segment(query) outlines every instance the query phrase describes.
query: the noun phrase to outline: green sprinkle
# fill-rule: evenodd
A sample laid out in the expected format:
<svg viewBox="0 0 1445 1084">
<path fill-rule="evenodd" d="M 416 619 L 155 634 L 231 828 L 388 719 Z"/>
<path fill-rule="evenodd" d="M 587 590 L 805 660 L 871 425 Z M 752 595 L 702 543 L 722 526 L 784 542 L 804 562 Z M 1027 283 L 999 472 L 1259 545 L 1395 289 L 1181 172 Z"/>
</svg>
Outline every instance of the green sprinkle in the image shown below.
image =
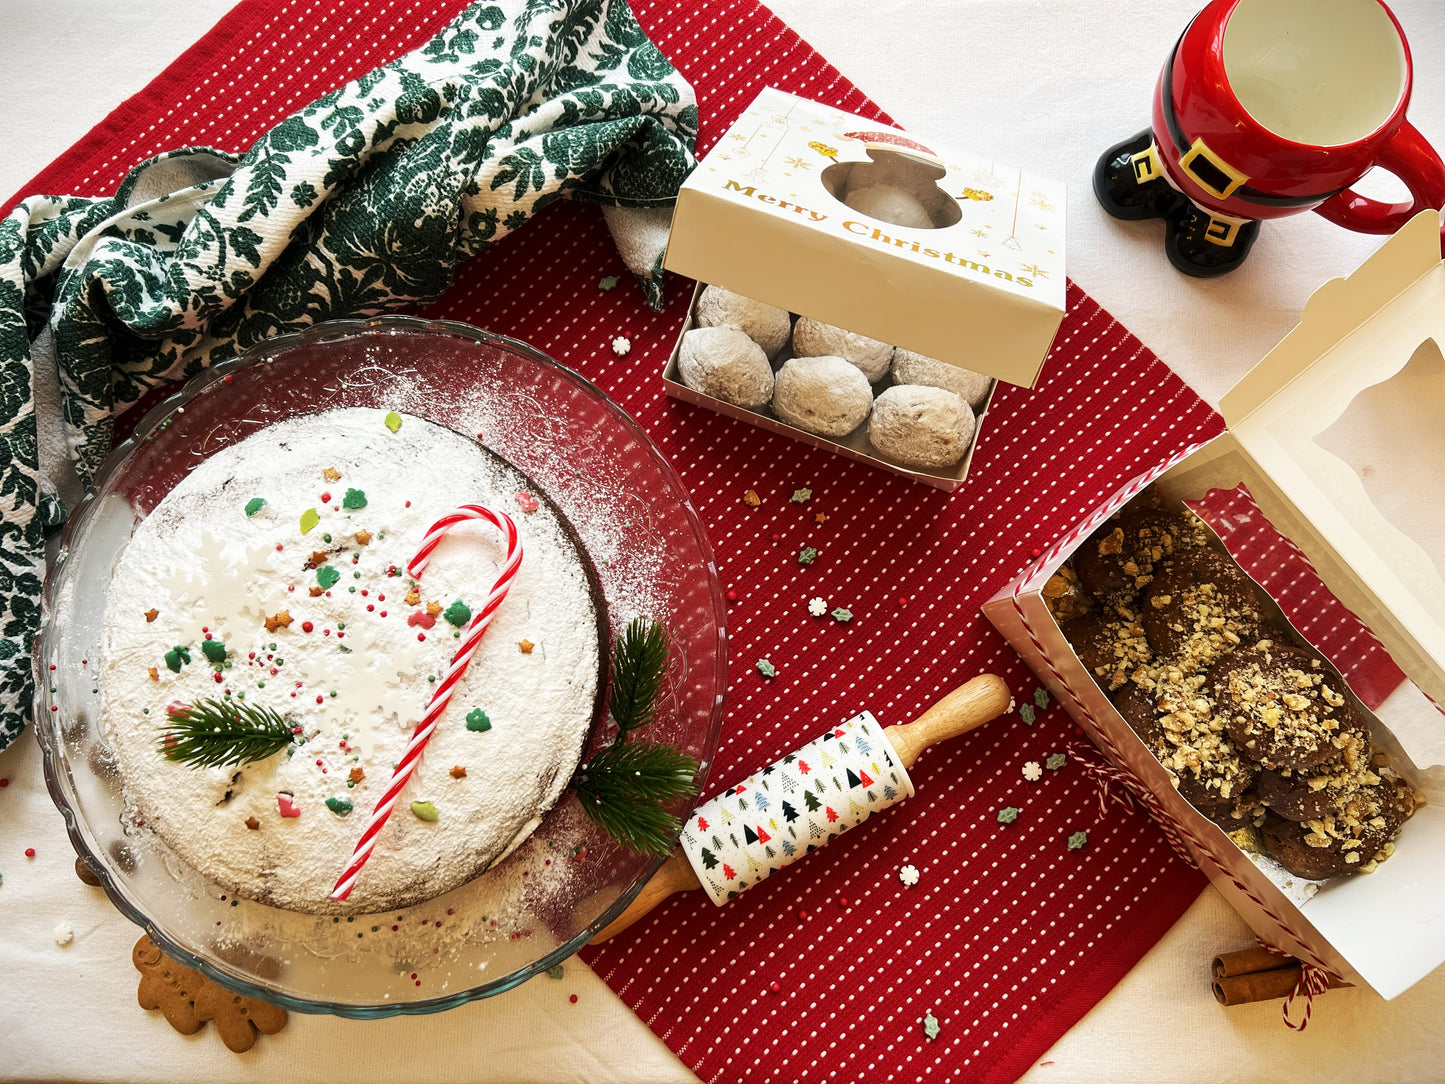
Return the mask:
<svg viewBox="0 0 1445 1084">
<path fill-rule="evenodd" d="M 330 564 L 320 566 L 317 570 L 316 575 L 317 583 L 324 589 L 328 589 L 335 585 L 340 577 L 340 572 Z"/>
<path fill-rule="evenodd" d="M 938 1021 L 930 1011 L 925 1016 L 922 1022 L 926 1038 L 930 1041 L 936 1040 L 940 1032 L 940 1026 Z"/>
<path fill-rule="evenodd" d="M 413 801 L 410 806 L 412 812 L 419 819 L 426 822 L 437 822 L 439 818 L 438 811 L 432 802 L 426 801 Z"/>
<path fill-rule="evenodd" d="M 342 502 L 343 507 L 349 510 L 358 510 L 366 506 L 367 500 L 364 492 L 358 489 L 348 488 Z"/>
<path fill-rule="evenodd" d="M 328 533 L 322 535 L 322 541 L 329 544 L 332 540 L 332 536 Z"/>
<path fill-rule="evenodd" d="M 175 673 L 179 673 L 183 665 L 188 664 L 192 661 L 188 649 L 182 645 L 176 645 L 164 654 L 164 659 L 168 668 Z"/>
<path fill-rule="evenodd" d="M 328 695 L 332 698 L 336 698 L 338 694 L 336 690 L 331 690 Z"/>
<path fill-rule="evenodd" d="M 813 494 L 812 490 L 808 488 L 800 488 L 793 492 L 789 500 L 793 503 L 805 503 L 810 499 Z"/>
<path fill-rule="evenodd" d="M 325 799 L 325 804 L 333 813 L 339 817 L 344 817 L 350 814 L 353 810 L 353 804 L 346 798 L 332 797 Z"/>
<path fill-rule="evenodd" d="M 773 678 L 776 674 L 776 669 L 772 663 L 766 659 L 761 659 L 756 665 L 757 671 L 765 678 Z"/>
<path fill-rule="evenodd" d="M 610 275 L 599 279 L 598 289 L 604 292 L 609 292 L 617 287 L 619 280 L 618 276 Z"/>
<path fill-rule="evenodd" d="M 358 571 L 354 571 L 353 574 L 354 579 L 360 579 L 362 574 Z"/>
<path fill-rule="evenodd" d="M 1039 711 L 1043 711 L 1047 710 L 1050 702 L 1050 698 L 1049 694 L 1045 688 L 1039 687 L 1034 692 L 1033 699 Z"/>
<path fill-rule="evenodd" d="M 222 641 L 212 639 L 202 641 L 201 648 L 205 657 L 212 663 L 221 663 L 225 661 L 226 649 Z"/>
<path fill-rule="evenodd" d="M 804 565 L 809 565 L 813 564 L 818 554 L 817 548 L 810 546 L 805 546 L 799 553 L 797 559 L 799 564 Z"/>
<path fill-rule="evenodd" d="M 549 979 L 558 980 L 562 979 L 565 974 L 565 969 L 563 964 L 559 963 L 551 967 L 547 970 L 546 974 Z"/>
<path fill-rule="evenodd" d="M 245 514 L 249 518 L 254 516 L 266 506 L 267 502 L 264 498 L 256 497 L 248 501 L 244 508 Z"/>
<path fill-rule="evenodd" d="M 458 599 L 451 604 L 443 613 L 443 617 L 453 626 L 460 627 L 466 623 L 471 617 L 471 610 L 464 602 Z"/>
<path fill-rule="evenodd" d="M 1018 713 L 1022 721 L 1027 725 L 1033 726 L 1036 716 L 1034 706 L 1030 704 L 1024 704 L 1018 708 Z"/>
<path fill-rule="evenodd" d="M 1067 762 L 1067 755 L 1061 752 L 1054 752 L 1046 760 L 1045 767 L 1051 770 L 1057 770 L 1063 767 Z"/>
<path fill-rule="evenodd" d="M 392 411 L 387 413 L 384 419 L 384 424 L 391 432 L 396 433 L 402 425 L 402 417 L 396 411 Z"/>
<path fill-rule="evenodd" d="M 466 726 L 469 731 L 478 732 L 485 732 L 491 729 L 492 724 L 486 713 L 480 708 L 475 708 L 466 715 Z"/>
<path fill-rule="evenodd" d="M 301 533 L 305 535 L 319 523 L 319 515 L 314 508 L 309 508 L 301 515 L 299 523 Z"/>
<path fill-rule="evenodd" d="M 831 615 L 836 622 L 841 623 L 846 623 L 852 619 L 853 615 L 848 609 L 840 607 L 831 611 Z"/>
<path fill-rule="evenodd" d="M 1088 838 L 1088 833 L 1084 830 L 1080 830 L 1075 832 L 1068 837 L 1067 844 L 1069 850 L 1077 850 L 1082 848 L 1086 845 Z"/>
<path fill-rule="evenodd" d="M 997 819 L 1000 824 L 1010 824 L 1016 821 L 1021 809 L 1017 807 L 1008 806 L 1000 810 L 997 815 Z"/>
</svg>

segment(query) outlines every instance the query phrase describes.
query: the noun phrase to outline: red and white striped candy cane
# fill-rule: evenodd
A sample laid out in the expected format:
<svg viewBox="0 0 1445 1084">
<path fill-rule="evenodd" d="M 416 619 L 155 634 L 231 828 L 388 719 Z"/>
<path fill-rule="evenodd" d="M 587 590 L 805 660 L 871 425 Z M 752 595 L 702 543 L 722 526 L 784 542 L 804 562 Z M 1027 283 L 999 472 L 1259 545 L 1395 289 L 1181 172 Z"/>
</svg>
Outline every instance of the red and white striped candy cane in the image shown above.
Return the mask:
<svg viewBox="0 0 1445 1084">
<path fill-rule="evenodd" d="M 417 724 L 386 789 L 373 812 L 354 850 L 350 861 L 331 893 L 331 899 L 345 900 L 362 868 L 370 857 L 378 836 L 388 819 L 401 791 L 413 772 L 457 684 L 478 648 L 492 617 L 505 598 L 521 564 L 523 554 L 516 525 L 509 516 L 480 505 L 468 504 L 439 519 L 429 530 L 416 554 L 407 565 L 407 574 L 418 579 L 427 566 L 432 554 L 450 529 L 460 523 L 477 518 L 492 523 L 504 534 L 506 555 L 503 568 L 485 602 L 472 618 L 461 644 L 441 676 L 421 721 Z"/>
</svg>

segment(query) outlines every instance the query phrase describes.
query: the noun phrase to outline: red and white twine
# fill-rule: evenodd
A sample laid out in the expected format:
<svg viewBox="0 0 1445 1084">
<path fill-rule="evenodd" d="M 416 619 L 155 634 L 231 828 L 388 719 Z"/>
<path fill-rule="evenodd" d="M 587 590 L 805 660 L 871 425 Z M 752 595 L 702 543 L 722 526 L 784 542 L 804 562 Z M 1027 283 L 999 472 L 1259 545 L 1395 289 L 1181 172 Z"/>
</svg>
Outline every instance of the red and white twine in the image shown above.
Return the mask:
<svg viewBox="0 0 1445 1084">
<path fill-rule="evenodd" d="M 502 570 L 485 602 L 472 618 L 460 645 L 440 678 L 422 719 L 418 722 L 386 789 L 376 806 L 354 850 L 349 863 L 331 893 L 331 899 L 346 900 L 357 877 L 369 858 L 401 792 L 420 760 L 425 747 L 450 701 L 454 689 L 470 663 L 493 616 L 507 594 L 521 564 L 523 553 L 515 523 L 509 516 L 481 505 L 463 505 L 434 523 L 405 571 L 413 578 L 420 578 L 436 548 L 451 528 L 469 520 L 479 519 L 491 523 L 501 531 L 506 543 L 506 554 Z"/>
</svg>

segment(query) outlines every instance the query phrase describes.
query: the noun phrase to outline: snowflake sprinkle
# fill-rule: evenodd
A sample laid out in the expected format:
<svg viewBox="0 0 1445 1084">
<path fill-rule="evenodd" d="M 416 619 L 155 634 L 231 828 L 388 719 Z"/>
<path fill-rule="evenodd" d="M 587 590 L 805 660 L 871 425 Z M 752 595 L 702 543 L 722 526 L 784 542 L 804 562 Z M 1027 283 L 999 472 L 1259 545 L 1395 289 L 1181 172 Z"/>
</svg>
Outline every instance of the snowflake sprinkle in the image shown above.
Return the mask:
<svg viewBox="0 0 1445 1084">
<path fill-rule="evenodd" d="M 818 617 L 824 616 L 828 609 L 828 605 L 826 600 L 821 597 L 814 597 L 808 601 L 808 609 L 811 615 Z"/>
<path fill-rule="evenodd" d="M 617 336 L 612 340 L 611 347 L 613 354 L 619 357 L 623 357 L 630 353 L 632 346 L 630 339 L 625 336 Z"/>
<path fill-rule="evenodd" d="M 1022 771 L 1024 778 L 1028 781 L 1033 782 L 1037 781 L 1041 778 L 1042 772 L 1040 764 L 1035 761 L 1027 761 L 1023 767 Z"/>
<path fill-rule="evenodd" d="M 918 869 L 914 866 L 910 864 L 901 867 L 898 872 L 899 879 L 905 886 L 912 887 L 918 883 L 920 876 Z"/>
</svg>

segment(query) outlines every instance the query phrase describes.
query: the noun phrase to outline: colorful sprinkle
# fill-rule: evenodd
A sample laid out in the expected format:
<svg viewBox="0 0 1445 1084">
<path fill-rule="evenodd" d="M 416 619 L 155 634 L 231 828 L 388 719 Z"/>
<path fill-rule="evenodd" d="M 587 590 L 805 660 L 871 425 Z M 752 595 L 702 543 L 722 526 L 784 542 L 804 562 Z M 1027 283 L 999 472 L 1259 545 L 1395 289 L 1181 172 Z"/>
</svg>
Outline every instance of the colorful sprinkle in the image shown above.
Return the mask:
<svg viewBox="0 0 1445 1084">
<path fill-rule="evenodd" d="M 1078 830 L 1068 837 L 1067 846 L 1069 850 L 1077 850 L 1083 848 L 1086 844 L 1088 840 L 1088 832 L 1085 830 Z"/>
<path fill-rule="evenodd" d="M 747 489 L 742 497 L 742 501 L 747 507 L 756 508 L 762 504 L 762 499 L 754 489 Z"/>
<path fill-rule="evenodd" d="M 480 708 L 473 708 L 466 716 L 466 726 L 469 731 L 478 732 L 485 732 L 491 729 L 492 723 L 485 711 Z"/>
<path fill-rule="evenodd" d="M 413 801 L 410 805 L 411 812 L 419 819 L 426 822 L 437 822 L 440 816 L 434 804 L 429 801 Z"/>
<path fill-rule="evenodd" d="M 159 614 L 159 610 L 152 608 L 144 613 L 147 623 L 151 623 L 155 621 Z"/>
<path fill-rule="evenodd" d="M 809 612 L 812 616 L 819 617 L 823 616 L 827 613 L 828 609 L 827 601 L 821 597 L 814 597 L 808 601 L 808 608 Z"/>
<path fill-rule="evenodd" d="M 790 502 L 799 504 L 804 503 L 811 499 L 813 492 L 810 488 L 799 488 L 792 493 L 790 497 Z"/>
<path fill-rule="evenodd" d="M 775 677 L 777 671 L 773 664 L 765 658 L 757 662 L 756 667 L 757 671 L 765 678 L 770 679 Z"/>
<path fill-rule="evenodd" d="M 330 482 L 338 481 L 341 477 L 340 472 L 331 467 L 323 469 L 322 473 L 324 478 Z"/>
<path fill-rule="evenodd" d="M 845 608 L 839 607 L 831 611 L 831 615 L 836 622 L 840 623 L 847 623 L 852 619 L 853 615 L 851 611 Z"/>
<path fill-rule="evenodd" d="M 615 336 L 611 343 L 611 349 L 615 356 L 623 357 L 630 353 L 632 346 L 630 339 L 625 336 Z"/>
<path fill-rule="evenodd" d="M 279 792 L 277 798 L 279 811 L 282 818 L 298 818 L 301 814 L 301 809 L 294 799 L 294 795 L 287 792 Z"/>
<path fill-rule="evenodd" d="M 458 765 L 450 769 L 449 775 L 455 779 L 461 779 L 467 777 L 467 770 L 464 766 Z"/>
<path fill-rule="evenodd" d="M 446 608 L 442 615 L 448 623 L 456 627 L 460 627 L 466 624 L 471 617 L 472 613 L 469 607 L 462 600 L 456 600 Z"/>
<path fill-rule="evenodd" d="M 366 546 L 370 543 L 372 536 L 370 532 L 366 530 L 362 530 L 355 533 L 354 537 L 359 546 Z M 358 559 L 353 555 L 353 563 Z"/>
<path fill-rule="evenodd" d="M 260 829 L 260 821 L 254 816 L 248 816 L 244 822 L 246 829 L 254 831 Z"/>
<path fill-rule="evenodd" d="M 817 547 L 807 546 L 802 548 L 798 555 L 797 560 L 800 565 L 812 565 L 818 556 L 818 552 Z"/>
<path fill-rule="evenodd" d="M 997 815 L 997 821 L 1001 824 L 1013 824 L 1017 819 L 1021 809 L 1017 807 L 1008 806 L 1000 810 Z"/>
<path fill-rule="evenodd" d="M 320 566 L 317 570 L 317 583 L 324 590 L 329 589 L 339 581 L 341 574 L 339 570 L 329 564 Z"/>
<path fill-rule="evenodd" d="M 396 433 L 402 425 L 402 419 L 401 415 L 394 411 L 387 413 L 384 419 L 384 424 L 391 432 Z"/>
<path fill-rule="evenodd" d="M 325 804 L 333 813 L 339 817 L 344 817 L 350 814 L 353 810 L 353 805 L 348 799 L 337 797 L 325 798 Z"/>
<path fill-rule="evenodd" d="M 302 513 L 299 522 L 299 527 L 302 534 L 305 535 L 319 523 L 319 515 L 314 508 L 309 508 Z"/>
<path fill-rule="evenodd" d="M 926 1038 L 930 1041 L 936 1040 L 941 1031 L 939 1022 L 930 1011 L 924 1017 L 922 1023 Z"/>
<path fill-rule="evenodd" d="M 1034 703 L 1040 711 L 1044 711 L 1048 709 L 1050 701 L 1050 696 L 1045 688 L 1040 687 L 1035 690 L 1033 696 Z"/>
<path fill-rule="evenodd" d="M 363 491 L 358 489 L 348 488 L 342 502 L 342 506 L 349 510 L 358 510 L 367 506 L 367 499 Z"/>
<path fill-rule="evenodd" d="M 535 645 L 530 640 L 524 639 L 518 642 L 519 651 L 524 654 L 531 654 Z"/>
<path fill-rule="evenodd" d="M 515 501 L 524 513 L 530 514 L 536 511 L 540 507 L 540 503 L 538 499 L 530 493 L 525 491 L 518 491 L 515 495 Z"/>
<path fill-rule="evenodd" d="M 164 654 L 164 659 L 168 668 L 174 673 L 179 673 L 183 665 L 191 663 L 191 656 L 187 648 L 182 645 L 176 645 Z"/>
<path fill-rule="evenodd" d="M 619 280 L 618 276 L 612 275 L 602 277 L 599 281 L 598 287 L 600 291 L 609 292 L 617 287 Z"/>
<path fill-rule="evenodd" d="M 1045 760 L 1045 767 L 1051 770 L 1057 770 L 1063 767 L 1067 762 L 1067 755 L 1061 752 L 1054 752 Z"/>
<path fill-rule="evenodd" d="M 253 517 L 263 509 L 268 503 L 265 498 L 258 497 L 254 497 L 245 504 L 244 509 L 245 514 L 248 518 Z"/>
<path fill-rule="evenodd" d="M 920 876 L 918 869 L 914 866 L 910 864 L 904 866 L 899 869 L 898 874 L 901 883 L 908 887 L 912 887 L 919 882 Z"/>
<path fill-rule="evenodd" d="M 1035 782 L 1041 778 L 1042 772 L 1040 765 L 1035 761 L 1028 761 L 1023 766 L 1022 773 L 1026 781 Z"/>
<path fill-rule="evenodd" d="M 1032 726 L 1036 719 L 1035 707 L 1031 704 L 1023 704 L 1018 709 L 1018 713 L 1022 721 L 1027 725 Z"/>
</svg>

